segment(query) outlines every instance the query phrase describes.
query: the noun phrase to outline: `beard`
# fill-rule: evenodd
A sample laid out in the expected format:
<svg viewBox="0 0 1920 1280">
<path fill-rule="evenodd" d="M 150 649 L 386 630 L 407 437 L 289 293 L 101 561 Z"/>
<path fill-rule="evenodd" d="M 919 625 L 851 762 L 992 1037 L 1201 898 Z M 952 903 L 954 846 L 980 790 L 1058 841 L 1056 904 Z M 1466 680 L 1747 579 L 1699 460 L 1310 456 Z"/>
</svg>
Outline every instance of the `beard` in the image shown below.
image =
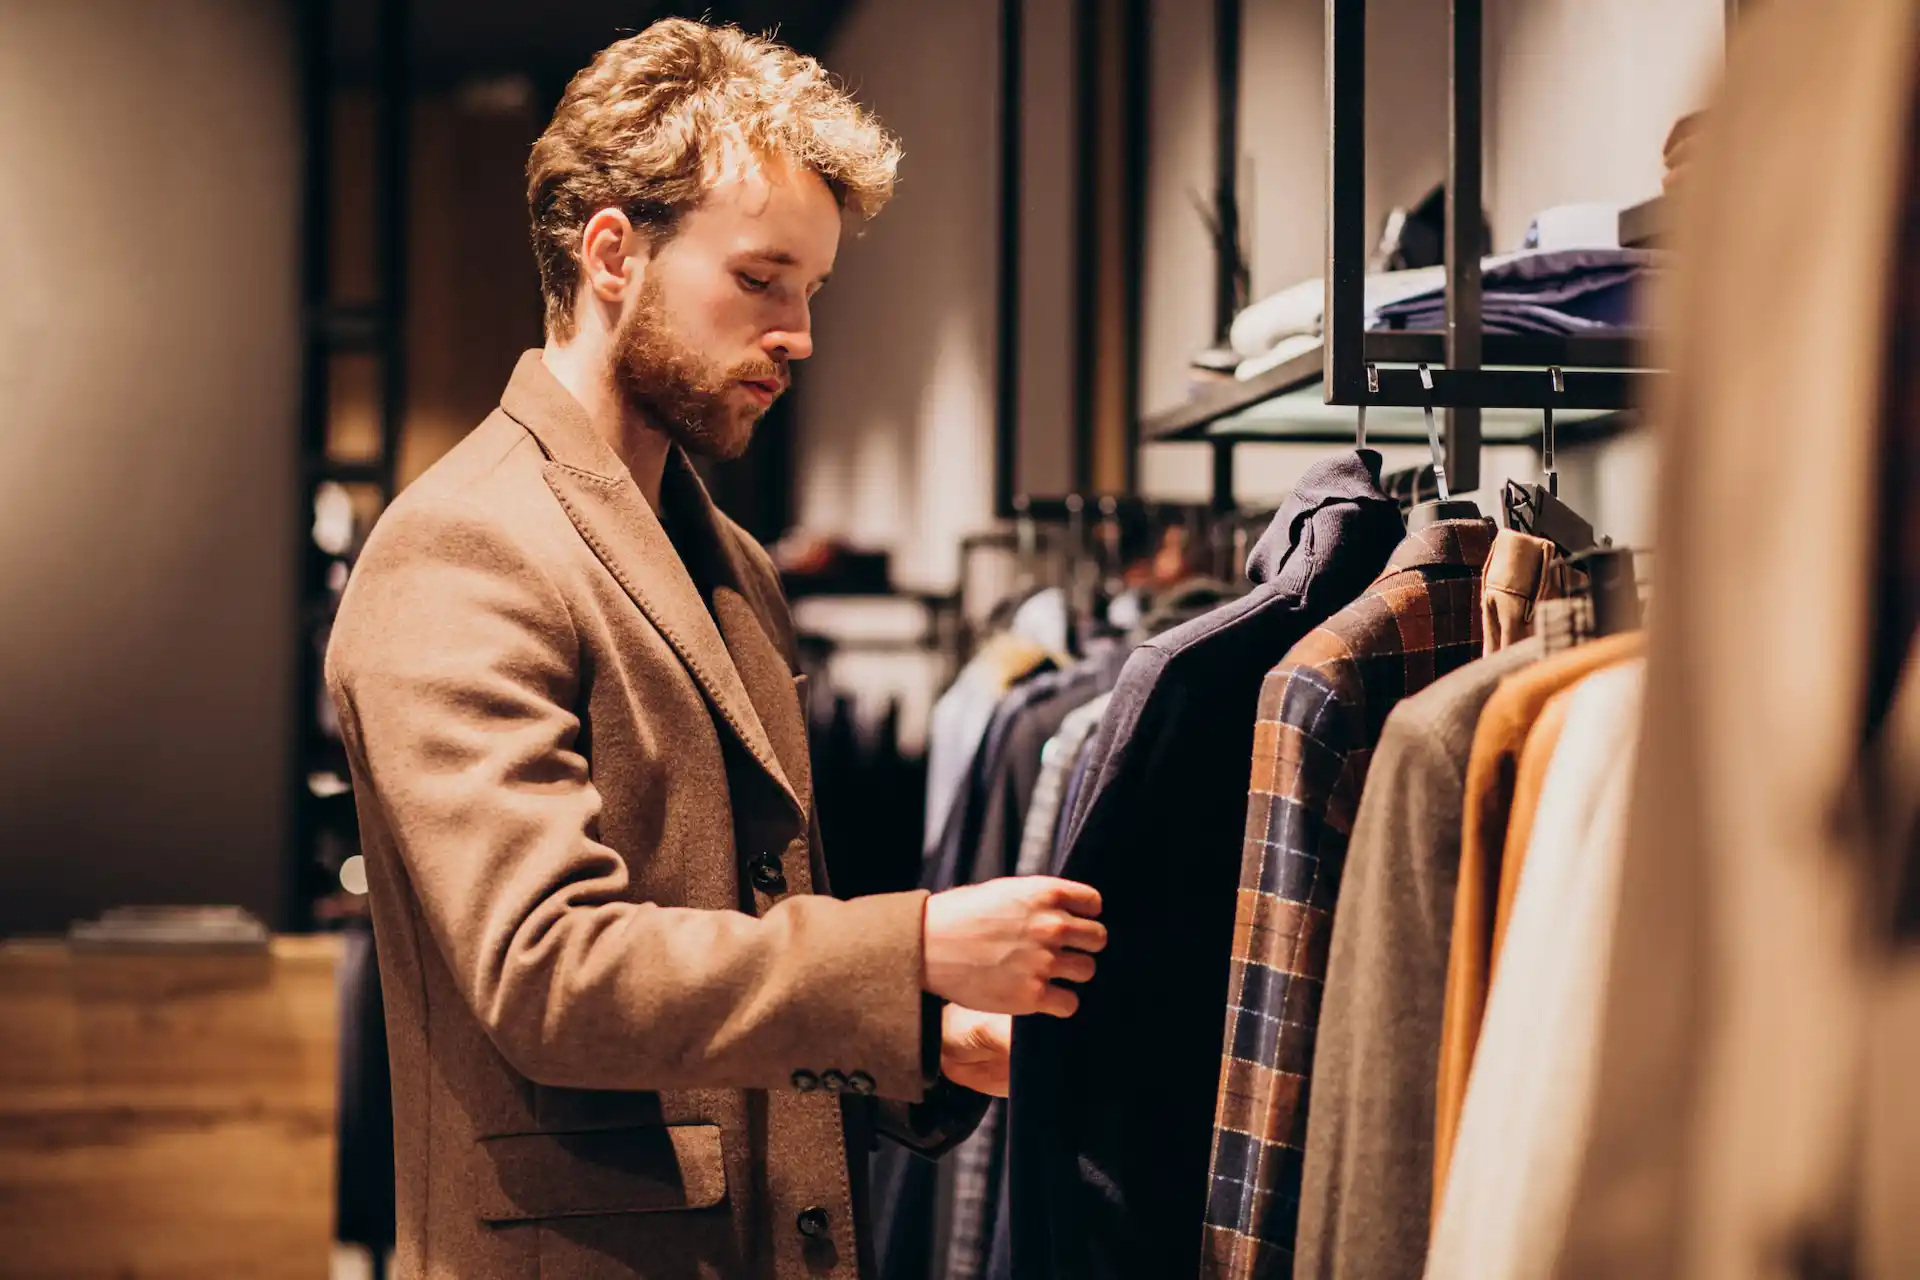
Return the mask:
<svg viewBox="0 0 1920 1280">
<path fill-rule="evenodd" d="M 751 442 L 754 426 L 769 406 L 736 400 L 733 389 L 743 381 L 784 380 L 784 370 L 770 358 L 761 357 L 726 368 L 703 356 L 679 338 L 667 318 L 660 287 L 651 280 L 644 285 L 635 307 L 615 331 L 612 378 L 625 403 L 691 455 L 727 461 L 742 456 Z"/>
</svg>

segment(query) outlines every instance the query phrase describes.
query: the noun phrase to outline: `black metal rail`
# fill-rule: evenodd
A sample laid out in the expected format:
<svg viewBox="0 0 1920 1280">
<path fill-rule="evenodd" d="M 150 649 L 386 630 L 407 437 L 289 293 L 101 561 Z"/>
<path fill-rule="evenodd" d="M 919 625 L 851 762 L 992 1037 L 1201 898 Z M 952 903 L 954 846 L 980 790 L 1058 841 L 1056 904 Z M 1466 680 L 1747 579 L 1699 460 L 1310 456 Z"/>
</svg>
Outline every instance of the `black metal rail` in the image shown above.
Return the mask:
<svg viewBox="0 0 1920 1280">
<path fill-rule="evenodd" d="M 1485 335 L 1482 352 L 1485 364 L 1539 369 L 1531 376 L 1545 386 L 1547 368 L 1574 370 L 1563 375 L 1569 391 L 1554 398 L 1555 408 L 1614 408 L 1609 404 L 1577 403 L 1587 398 L 1585 370 L 1636 370 L 1645 368 L 1645 335 L 1620 334 L 1603 336 L 1566 338 L 1543 335 Z M 1181 404 L 1143 419 L 1142 438 L 1153 442 L 1206 439 L 1213 424 L 1282 395 L 1321 381 L 1326 372 L 1325 347 L 1313 349 L 1251 379 L 1212 386 Z M 1364 364 L 1375 364 L 1378 377 L 1398 379 L 1399 371 L 1379 366 L 1428 364 L 1437 366 L 1445 362 L 1445 334 L 1433 331 L 1375 331 L 1364 334 Z M 1435 368 L 1437 398 L 1442 372 Z M 1434 398 L 1435 407 L 1445 407 L 1447 400 Z M 1370 405 L 1386 401 L 1369 398 Z M 1490 402 L 1482 407 L 1504 407 Z"/>
<path fill-rule="evenodd" d="M 998 275 L 996 293 L 996 396 L 994 432 L 994 508 L 1002 519 L 1012 515 L 1016 488 L 1020 371 L 1021 192 L 1023 155 L 1024 0 L 1001 0 L 999 40 L 999 144 Z"/>
</svg>

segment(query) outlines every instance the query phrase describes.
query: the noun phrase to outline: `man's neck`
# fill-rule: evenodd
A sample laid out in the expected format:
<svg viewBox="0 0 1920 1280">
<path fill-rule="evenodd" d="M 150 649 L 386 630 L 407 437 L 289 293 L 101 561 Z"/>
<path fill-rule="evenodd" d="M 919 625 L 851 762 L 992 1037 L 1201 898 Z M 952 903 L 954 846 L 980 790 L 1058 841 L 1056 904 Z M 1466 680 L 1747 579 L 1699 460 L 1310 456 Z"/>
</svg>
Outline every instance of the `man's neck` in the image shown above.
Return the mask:
<svg viewBox="0 0 1920 1280">
<path fill-rule="evenodd" d="M 606 353 L 582 342 L 562 344 L 549 340 L 543 350 L 543 361 L 549 371 L 584 409 L 591 425 L 626 466 L 649 505 L 658 513 L 665 466 L 670 448 L 669 436 L 652 426 L 639 411 L 628 406 L 608 378 Z"/>
</svg>

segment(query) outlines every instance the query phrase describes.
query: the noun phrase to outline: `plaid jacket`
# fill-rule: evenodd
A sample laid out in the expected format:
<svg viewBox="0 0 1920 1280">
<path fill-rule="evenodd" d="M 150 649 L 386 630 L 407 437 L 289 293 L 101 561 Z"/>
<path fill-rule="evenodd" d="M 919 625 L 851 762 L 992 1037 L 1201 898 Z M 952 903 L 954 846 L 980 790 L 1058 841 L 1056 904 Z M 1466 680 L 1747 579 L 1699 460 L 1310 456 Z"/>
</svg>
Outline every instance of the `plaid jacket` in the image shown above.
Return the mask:
<svg viewBox="0 0 1920 1280">
<path fill-rule="evenodd" d="M 1444 520 L 1408 536 L 1361 597 L 1301 640 L 1266 678 L 1261 691 L 1233 946 L 1232 967 L 1203 1246 L 1202 1276 L 1237 1280 L 1290 1275 L 1308 1110 L 1308 1090 L 1332 918 L 1347 846 L 1372 751 L 1388 714 L 1399 701 L 1480 655 L 1482 646 L 1481 583 L 1494 534 L 1492 522 Z"/>
</svg>

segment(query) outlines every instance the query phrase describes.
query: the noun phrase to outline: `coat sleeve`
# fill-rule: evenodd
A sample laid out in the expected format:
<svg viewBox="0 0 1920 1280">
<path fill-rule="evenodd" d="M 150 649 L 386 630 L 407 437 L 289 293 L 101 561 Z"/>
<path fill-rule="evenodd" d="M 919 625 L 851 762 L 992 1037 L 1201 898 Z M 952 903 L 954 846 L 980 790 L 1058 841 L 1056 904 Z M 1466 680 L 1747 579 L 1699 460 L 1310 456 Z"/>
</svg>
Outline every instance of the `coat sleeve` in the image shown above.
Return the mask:
<svg viewBox="0 0 1920 1280">
<path fill-rule="evenodd" d="M 876 1132 L 924 1158 L 935 1159 L 947 1154 L 973 1134 L 987 1114 L 993 1099 L 940 1076 L 921 1101 L 912 1103 L 879 1098 L 873 1119 Z"/>
<path fill-rule="evenodd" d="M 881 895 L 847 903 L 805 894 L 778 903 L 763 916 L 631 901 L 629 867 L 659 850 L 610 848 L 596 839 L 600 802 L 579 737 L 580 647 L 565 600 L 535 560 L 477 513 L 443 503 L 392 510 L 367 551 L 343 605 L 326 666 L 362 804 L 377 806 L 391 841 L 369 841 L 368 856 L 392 856 L 463 996 L 501 1054 L 519 1073 L 541 1084 L 581 1089 L 781 1088 L 797 1069 L 867 1073 L 881 1096 L 917 1102 L 923 1095 L 921 999 L 924 893 Z"/>
</svg>

